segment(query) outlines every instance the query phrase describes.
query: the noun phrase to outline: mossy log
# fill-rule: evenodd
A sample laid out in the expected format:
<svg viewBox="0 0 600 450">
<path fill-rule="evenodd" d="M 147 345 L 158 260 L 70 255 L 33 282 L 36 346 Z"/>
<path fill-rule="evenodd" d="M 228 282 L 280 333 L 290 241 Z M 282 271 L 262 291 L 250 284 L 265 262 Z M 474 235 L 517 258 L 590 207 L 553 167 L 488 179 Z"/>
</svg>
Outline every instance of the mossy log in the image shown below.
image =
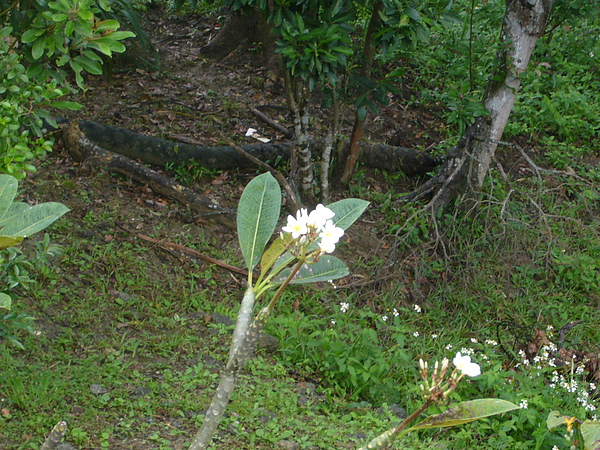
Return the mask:
<svg viewBox="0 0 600 450">
<path fill-rule="evenodd" d="M 169 163 L 185 163 L 192 160 L 209 169 L 227 170 L 254 167 L 253 163 L 239 154 L 235 149 L 229 146 L 207 147 L 174 142 L 153 137 L 111 126 L 80 120 L 79 128 L 86 138 L 106 150 L 149 164 L 163 166 Z M 439 160 L 427 154 L 413 149 L 377 143 L 363 142 L 361 146 L 361 161 L 365 166 L 395 172 L 400 171 L 408 175 L 422 175 L 433 170 L 439 164 Z M 263 143 L 241 146 L 244 150 L 262 161 L 274 166 L 288 161 L 294 142 L 290 143 Z M 316 141 L 310 144 L 316 156 L 320 152 L 320 143 Z"/>
</svg>

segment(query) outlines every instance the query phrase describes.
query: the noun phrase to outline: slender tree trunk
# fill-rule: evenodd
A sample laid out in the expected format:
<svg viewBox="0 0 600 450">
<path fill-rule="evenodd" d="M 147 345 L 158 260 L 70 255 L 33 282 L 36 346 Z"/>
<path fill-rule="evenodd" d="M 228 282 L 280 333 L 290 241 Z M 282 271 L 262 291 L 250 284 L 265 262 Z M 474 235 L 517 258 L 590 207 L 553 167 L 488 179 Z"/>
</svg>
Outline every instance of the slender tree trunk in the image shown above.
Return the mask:
<svg viewBox="0 0 600 450">
<path fill-rule="evenodd" d="M 314 182 L 313 165 L 311 159 L 309 125 L 308 99 L 309 94 L 305 88 L 305 82 L 299 77 L 294 77 L 286 71 L 285 77 L 286 91 L 286 95 L 289 109 L 293 113 L 296 142 L 291 155 L 290 185 L 297 179 L 299 182 L 299 191 L 297 196 L 300 204 L 307 205 L 313 204 L 315 199 L 314 190 Z"/>
<path fill-rule="evenodd" d="M 435 176 L 417 190 L 404 198 L 410 201 L 433 195 L 430 205 L 435 212 L 454 201 L 463 194 L 472 195 L 477 193 L 482 186 L 512 110 L 521 81 L 520 76 L 526 69 L 538 38 L 544 33 L 555 0 L 506 0 L 506 8 L 501 35 L 501 39 L 505 47 L 499 56 L 500 70 L 490 78 L 498 81 L 491 81 L 488 86 L 484 100 L 484 104 L 489 113 L 488 117 L 478 120 L 468 128 L 460 142 L 451 152 L 447 160 Z"/>
<path fill-rule="evenodd" d="M 357 110 L 355 114 L 355 119 L 347 156 L 344 163 L 344 168 L 340 180 L 343 183 L 348 183 L 354 172 L 354 170 L 359 159 L 360 149 L 359 143 L 362 138 L 367 118 L 366 111 L 362 116 Z M 363 50 L 364 61 L 360 71 L 361 76 L 366 77 L 370 77 L 375 55 L 375 49 L 372 43 L 375 34 L 381 26 L 381 20 L 380 13 L 383 9 L 383 2 L 378 0 L 373 9 L 371 16 L 365 35 Z"/>
</svg>

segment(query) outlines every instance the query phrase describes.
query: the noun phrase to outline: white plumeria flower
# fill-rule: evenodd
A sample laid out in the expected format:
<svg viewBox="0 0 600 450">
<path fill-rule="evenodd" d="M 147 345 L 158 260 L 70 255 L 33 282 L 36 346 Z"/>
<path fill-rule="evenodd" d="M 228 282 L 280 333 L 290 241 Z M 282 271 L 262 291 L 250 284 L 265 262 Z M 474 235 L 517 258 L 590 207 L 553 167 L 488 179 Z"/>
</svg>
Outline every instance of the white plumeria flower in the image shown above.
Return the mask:
<svg viewBox="0 0 600 450">
<path fill-rule="evenodd" d="M 344 230 L 341 228 L 334 225 L 333 221 L 327 220 L 319 236 L 321 239 L 319 246 L 324 253 L 331 253 L 335 250 L 335 245 L 344 234 Z"/>
<path fill-rule="evenodd" d="M 294 240 L 308 233 L 308 214 L 306 208 L 301 208 L 303 209 L 298 210 L 296 216 L 288 215 L 287 221 L 287 225 L 282 228 L 283 231 L 291 233 Z"/>
<path fill-rule="evenodd" d="M 318 204 L 314 210 L 310 212 L 308 216 L 308 220 L 307 225 L 319 230 L 323 228 L 328 220 L 332 219 L 335 214 L 333 211 L 321 204 Z"/>
<path fill-rule="evenodd" d="M 459 351 L 454 358 L 453 363 L 459 371 L 466 375 L 470 377 L 475 377 L 481 375 L 481 369 L 479 365 L 475 363 L 471 362 L 471 357 L 467 355 L 464 356 L 463 357 Z"/>
</svg>

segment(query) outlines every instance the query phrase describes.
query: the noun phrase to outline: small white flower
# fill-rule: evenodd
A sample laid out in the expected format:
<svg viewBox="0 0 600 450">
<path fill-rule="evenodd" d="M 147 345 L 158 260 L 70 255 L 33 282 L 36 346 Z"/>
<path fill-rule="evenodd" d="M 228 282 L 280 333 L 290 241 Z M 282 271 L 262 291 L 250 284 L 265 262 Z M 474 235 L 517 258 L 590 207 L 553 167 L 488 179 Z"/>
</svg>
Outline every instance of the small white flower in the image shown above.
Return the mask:
<svg viewBox="0 0 600 450">
<path fill-rule="evenodd" d="M 393 315 L 394 317 L 398 317 L 399 315 L 399 313 L 395 307 L 393 310 Z"/>
<path fill-rule="evenodd" d="M 350 304 L 346 302 L 341 302 L 340 305 L 340 312 L 344 313 L 348 311 Z"/>
<path fill-rule="evenodd" d="M 551 450 L 559 450 L 559 447 L 556 445 L 554 445 Z"/>
<path fill-rule="evenodd" d="M 388 316 L 387 315 L 384 315 L 383 314 L 382 319 L 385 323 L 388 319 Z"/>
<path fill-rule="evenodd" d="M 335 216 L 335 214 L 333 211 L 321 204 L 318 204 L 314 210 L 309 213 L 307 222 L 308 226 L 310 226 L 320 230 L 324 227 L 327 221 Z"/>
<path fill-rule="evenodd" d="M 448 344 L 445 348 L 447 350 L 451 350 L 453 348 L 452 344 Z"/>
<path fill-rule="evenodd" d="M 333 319 L 330 320 L 331 324 L 335 325 L 336 323 L 337 322 Z"/>
<path fill-rule="evenodd" d="M 414 337 L 419 337 L 419 332 L 417 331 L 416 330 L 413 334 Z"/>
<path fill-rule="evenodd" d="M 422 312 L 422 308 L 417 304 L 414 305 L 414 309 L 417 313 L 421 313 Z"/>
<path fill-rule="evenodd" d="M 469 340 L 473 343 L 478 343 L 478 340 L 474 338 L 472 338 Z"/>
<path fill-rule="evenodd" d="M 479 365 L 475 363 L 471 362 L 471 357 L 467 355 L 462 356 L 460 352 L 456 354 L 453 360 L 453 363 L 459 371 L 470 377 L 475 377 L 481 375 L 481 369 Z"/>
<path fill-rule="evenodd" d="M 484 342 L 489 345 L 494 346 L 498 345 L 498 342 L 494 340 L 488 339 Z"/>
<path fill-rule="evenodd" d="M 519 408 L 523 409 L 527 409 L 528 407 L 528 400 L 524 399 L 520 401 Z"/>
<path fill-rule="evenodd" d="M 319 246 L 324 253 L 330 253 L 334 251 L 335 245 L 344 234 L 344 230 L 341 228 L 334 225 L 333 221 L 327 220 L 319 235 L 321 239 Z"/>
<path fill-rule="evenodd" d="M 438 334 L 434 334 L 436 333 L 432 334 L 431 336 L 433 339 L 437 339 L 438 338 Z"/>
<path fill-rule="evenodd" d="M 294 240 L 308 233 L 308 228 L 307 224 L 308 218 L 307 210 L 303 208 L 298 210 L 296 216 L 288 215 L 287 221 L 287 225 L 282 228 L 283 231 L 291 233 Z"/>
</svg>

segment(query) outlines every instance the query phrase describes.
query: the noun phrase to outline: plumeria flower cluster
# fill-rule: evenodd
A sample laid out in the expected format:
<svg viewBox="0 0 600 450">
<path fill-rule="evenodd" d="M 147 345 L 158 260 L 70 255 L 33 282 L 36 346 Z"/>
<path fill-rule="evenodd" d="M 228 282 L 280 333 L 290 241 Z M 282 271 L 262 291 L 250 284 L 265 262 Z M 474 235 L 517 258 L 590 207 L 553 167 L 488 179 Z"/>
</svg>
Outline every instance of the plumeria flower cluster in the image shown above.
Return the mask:
<svg viewBox="0 0 600 450">
<path fill-rule="evenodd" d="M 449 360 L 445 357 L 440 365 L 436 360 L 430 381 L 429 376 L 429 370 L 428 363 L 421 359 L 419 360 L 420 370 L 420 375 L 424 381 L 421 385 L 421 390 L 424 397 L 438 402 L 445 400 L 448 396 L 456 387 L 460 381 L 464 376 L 475 377 L 481 375 L 481 369 L 479 365 L 471 361 L 471 357 L 467 355 L 463 356 L 460 352 L 455 355 L 452 361 L 455 367 L 449 377 L 446 377 L 449 367 Z"/>
<path fill-rule="evenodd" d="M 294 240 L 298 240 L 300 244 L 311 243 L 319 240 L 318 244 L 321 254 L 333 252 L 337 243 L 344 234 L 344 230 L 336 226 L 332 220 L 335 214 L 333 211 L 321 204 L 318 204 L 316 209 L 308 213 L 307 209 L 303 208 L 297 211 L 296 216 L 289 215 L 287 219 L 287 224 L 281 230 L 290 234 Z"/>
</svg>

